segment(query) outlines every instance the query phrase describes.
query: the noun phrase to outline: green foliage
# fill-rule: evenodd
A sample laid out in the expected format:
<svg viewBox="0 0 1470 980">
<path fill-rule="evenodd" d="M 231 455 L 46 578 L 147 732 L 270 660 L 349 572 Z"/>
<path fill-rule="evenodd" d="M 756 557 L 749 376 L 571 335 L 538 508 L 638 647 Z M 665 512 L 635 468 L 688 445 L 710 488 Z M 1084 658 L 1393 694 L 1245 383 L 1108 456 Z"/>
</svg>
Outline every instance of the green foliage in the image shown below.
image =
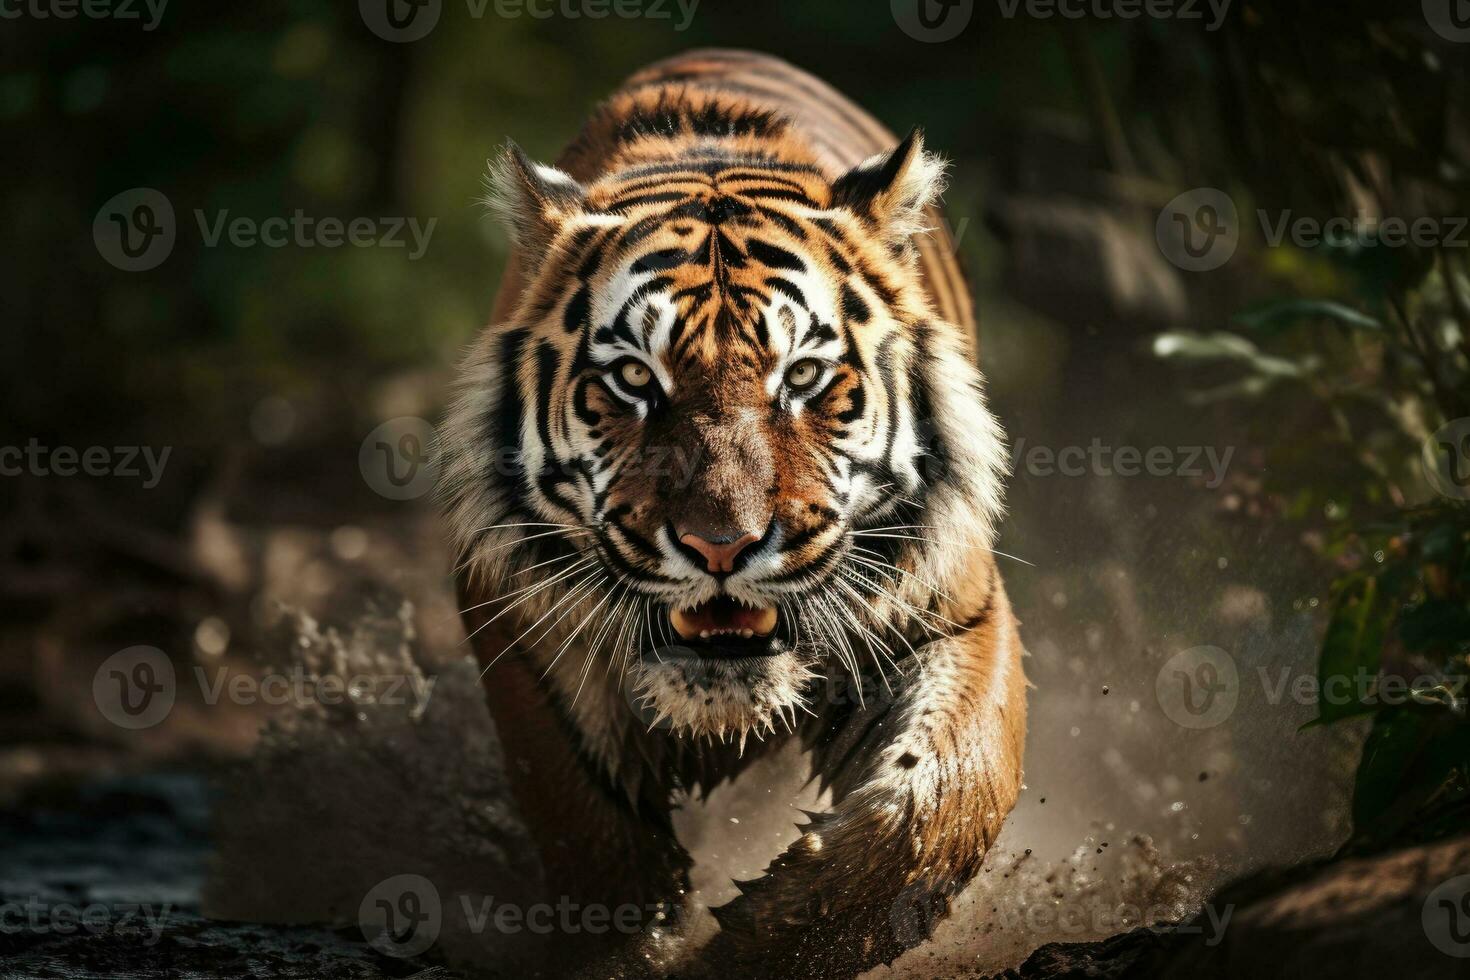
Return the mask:
<svg viewBox="0 0 1470 980">
<path fill-rule="evenodd" d="M 1466 702 L 1470 663 L 1470 505 L 1435 493 L 1424 473 L 1421 449 L 1441 424 L 1470 415 L 1470 266 L 1461 242 L 1386 242 L 1377 219 L 1429 220 L 1450 234 L 1470 208 L 1464 153 L 1451 134 L 1464 124 L 1467 66 L 1383 7 L 1327 19 L 1309 5 L 1288 2 L 1255 11 L 1241 35 L 1253 58 L 1236 65 L 1228 88 L 1244 93 L 1246 123 L 1239 144 L 1257 149 L 1237 168 L 1253 201 L 1270 203 L 1272 215 L 1351 216 L 1351 233 L 1304 248 L 1285 240 L 1268 249 L 1245 239 L 1235 261 L 1247 264 L 1275 296 L 1248 301 L 1224 331 L 1161 334 L 1152 349 L 1189 372 L 1194 402 L 1232 402 L 1267 428 L 1270 463 L 1261 493 L 1301 526 L 1333 576 L 1331 609 L 1319 655 L 1320 713 L 1310 726 L 1367 720 L 1369 730 L 1354 788 L 1354 834 L 1347 847 L 1362 850 L 1441 835 L 1470 825 L 1470 723 Z"/>
<path fill-rule="evenodd" d="M 1273 478 L 1288 515 L 1307 523 L 1326 521 L 1324 555 L 1341 571 L 1332 586 L 1332 607 L 1319 656 L 1320 713 L 1311 726 L 1367 717 L 1372 721 L 1354 788 L 1352 850 L 1438 836 L 1470 823 L 1470 719 L 1467 715 L 1467 681 L 1470 677 L 1470 505 L 1429 495 L 1420 466 L 1420 447 L 1426 431 L 1455 409 L 1429 375 L 1464 371 L 1455 347 L 1438 343 L 1428 357 L 1422 357 L 1404 320 L 1381 320 L 1337 301 L 1297 299 L 1257 308 L 1234 319 L 1248 334 L 1165 334 L 1155 339 L 1155 354 L 1191 365 L 1230 365 L 1233 380 L 1194 393 L 1195 400 L 1250 399 L 1317 420 L 1331 419 L 1333 436 L 1283 445 L 1283 455 L 1294 462 Z M 1432 311 L 1431 291 L 1420 286 L 1399 301 L 1424 316 L 1453 316 L 1449 311 Z M 1362 465 L 1342 466 L 1341 454 L 1350 454 Z M 1408 508 L 1404 501 L 1435 499 L 1434 503 Z"/>
<path fill-rule="evenodd" d="M 1353 793 L 1354 834 L 1348 849 L 1359 850 L 1449 833 L 1470 823 L 1470 723 L 1466 703 L 1470 664 L 1470 505 L 1431 496 L 1420 468 L 1420 447 L 1428 432 L 1458 409 L 1457 393 L 1445 389 L 1445 379 L 1463 377 L 1466 365 L 1456 337 L 1464 324 L 1448 305 L 1449 290 L 1432 275 L 1384 301 L 1382 318 L 1336 300 L 1297 298 L 1254 308 L 1233 320 L 1246 333 L 1168 334 L 1155 338 L 1155 354 L 1191 365 L 1228 365 L 1235 374 L 1229 382 L 1194 393 L 1196 400 L 1249 399 L 1330 425 L 1330 437 L 1305 438 L 1282 449 L 1292 464 L 1274 477 L 1274 488 L 1287 501 L 1286 514 L 1306 523 L 1326 519 L 1324 554 L 1341 571 L 1332 586 L 1332 609 L 1319 654 L 1320 712 L 1312 726 L 1365 717 L 1372 719 Z M 1364 283 L 1362 304 L 1373 305 L 1373 289 Z M 1447 324 L 1449 329 L 1427 331 L 1425 324 Z M 1434 502 L 1413 508 L 1406 502 L 1428 499 Z M 1343 466 L 1343 454 L 1361 465 Z"/>
<path fill-rule="evenodd" d="M 1308 321 L 1321 318 L 1350 328 L 1382 332 L 1385 328 L 1378 320 L 1340 302 L 1320 299 L 1297 299 L 1268 304 L 1237 314 L 1233 320 L 1247 330 L 1266 336 L 1283 333 Z"/>
<path fill-rule="evenodd" d="M 1467 717 L 1467 682 L 1470 678 L 1470 507 L 1449 502 L 1410 513 L 1392 522 L 1374 527 L 1353 543 L 1370 556 L 1364 569 L 1341 577 L 1334 587 L 1334 607 L 1321 649 L 1319 676 L 1324 692 L 1348 679 L 1371 678 L 1367 688 L 1345 685 L 1357 697 L 1340 701 L 1324 698 L 1319 724 L 1367 714 L 1374 719 L 1356 781 L 1354 799 L 1355 847 L 1367 847 L 1406 837 L 1432 837 L 1470 819 L 1470 721 Z"/>
<path fill-rule="evenodd" d="M 1385 710 L 1378 714 L 1365 745 L 1354 788 L 1353 811 L 1355 833 L 1347 851 L 1367 851 L 1397 842 L 1430 840 L 1463 830 L 1470 821 L 1470 727 L 1463 718 L 1410 705 Z"/>
</svg>

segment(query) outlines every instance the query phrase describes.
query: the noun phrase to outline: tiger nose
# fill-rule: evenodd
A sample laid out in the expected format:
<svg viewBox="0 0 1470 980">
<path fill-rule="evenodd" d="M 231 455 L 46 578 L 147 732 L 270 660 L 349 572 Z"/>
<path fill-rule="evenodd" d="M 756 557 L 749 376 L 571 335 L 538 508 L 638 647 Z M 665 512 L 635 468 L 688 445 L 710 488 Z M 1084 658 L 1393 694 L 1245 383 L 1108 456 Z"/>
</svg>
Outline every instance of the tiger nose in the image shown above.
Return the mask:
<svg viewBox="0 0 1470 980">
<path fill-rule="evenodd" d="M 737 536 L 731 535 L 716 535 L 706 537 L 694 532 L 680 534 L 679 541 L 698 552 L 706 561 L 707 570 L 712 573 L 728 573 L 733 571 L 735 558 L 749 545 L 760 540 L 762 535 L 751 532 L 746 532 Z"/>
</svg>

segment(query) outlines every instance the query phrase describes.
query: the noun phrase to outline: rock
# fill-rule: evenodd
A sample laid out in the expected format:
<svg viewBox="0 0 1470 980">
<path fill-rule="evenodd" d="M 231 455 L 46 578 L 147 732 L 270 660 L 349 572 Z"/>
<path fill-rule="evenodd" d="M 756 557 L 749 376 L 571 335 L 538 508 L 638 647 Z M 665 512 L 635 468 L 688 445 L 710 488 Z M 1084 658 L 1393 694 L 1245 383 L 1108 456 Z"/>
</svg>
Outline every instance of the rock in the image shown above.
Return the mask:
<svg viewBox="0 0 1470 980">
<path fill-rule="evenodd" d="M 1219 891 L 1190 921 L 1156 930 L 1142 929 L 1094 943 L 1051 944 L 1038 949 L 1019 968 L 996 975 L 1007 980 L 1050 980 L 1144 976 L 1184 980 L 1241 977 L 1298 976 L 1363 977 L 1404 976 L 1424 980 L 1467 976 L 1470 964 L 1470 836 L 1380 854 L 1257 874 Z"/>
</svg>

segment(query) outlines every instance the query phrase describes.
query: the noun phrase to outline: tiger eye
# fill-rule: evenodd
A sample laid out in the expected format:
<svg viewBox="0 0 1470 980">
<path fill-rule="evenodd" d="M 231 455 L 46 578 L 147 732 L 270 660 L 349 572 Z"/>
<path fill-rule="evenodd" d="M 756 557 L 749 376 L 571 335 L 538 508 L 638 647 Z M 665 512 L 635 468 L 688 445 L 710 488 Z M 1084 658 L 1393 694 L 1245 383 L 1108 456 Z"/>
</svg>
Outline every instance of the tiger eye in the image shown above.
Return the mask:
<svg viewBox="0 0 1470 980">
<path fill-rule="evenodd" d="M 623 363 L 620 369 L 621 380 L 631 388 L 642 388 L 649 384 L 652 379 L 651 370 L 643 363 L 635 360 L 628 360 Z"/>
<path fill-rule="evenodd" d="M 821 372 L 821 363 L 813 359 L 805 359 L 793 365 L 786 373 L 786 384 L 795 390 L 804 390 L 814 385 Z"/>
</svg>

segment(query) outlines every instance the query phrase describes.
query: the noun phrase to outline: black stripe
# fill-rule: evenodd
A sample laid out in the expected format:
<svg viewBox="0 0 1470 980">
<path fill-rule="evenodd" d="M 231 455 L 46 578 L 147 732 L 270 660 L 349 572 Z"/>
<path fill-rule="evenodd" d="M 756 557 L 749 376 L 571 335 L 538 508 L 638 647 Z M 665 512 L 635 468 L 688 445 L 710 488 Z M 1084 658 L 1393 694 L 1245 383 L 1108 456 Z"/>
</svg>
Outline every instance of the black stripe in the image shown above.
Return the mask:
<svg viewBox="0 0 1470 980">
<path fill-rule="evenodd" d="M 569 333 L 575 332 L 587 325 L 590 314 L 590 291 L 588 286 L 584 283 L 568 302 L 563 318 L 564 329 Z"/>
<path fill-rule="evenodd" d="M 871 312 L 867 304 L 852 287 L 849 282 L 844 281 L 841 288 L 841 296 L 842 314 L 845 320 L 859 324 L 866 324 L 870 320 Z"/>
<path fill-rule="evenodd" d="M 821 323 L 816 314 L 812 313 L 809 325 L 799 341 L 798 346 L 806 346 L 810 341 L 829 342 L 838 339 L 838 333 L 829 325 Z"/>
<path fill-rule="evenodd" d="M 488 420 L 487 433 L 493 453 L 492 466 L 497 465 L 504 453 L 515 452 L 518 460 L 522 449 L 521 426 L 524 413 L 524 405 L 519 385 L 518 370 L 523 350 L 529 334 L 524 328 L 507 332 L 501 339 L 499 347 L 500 387 L 499 398 Z M 511 506 L 518 508 L 524 503 L 524 469 L 518 466 L 522 478 L 511 482 Z"/>
<path fill-rule="evenodd" d="M 806 264 L 799 256 L 778 246 L 755 237 L 750 237 L 746 243 L 747 251 L 751 258 L 772 269 L 784 269 L 802 272 L 806 271 Z"/>
<path fill-rule="evenodd" d="M 804 309 L 808 309 L 804 294 L 796 284 L 786 279 L 779 277 L 767 277 L 764 284 L 774 290 L 785 294 Z"/>
</svg>

